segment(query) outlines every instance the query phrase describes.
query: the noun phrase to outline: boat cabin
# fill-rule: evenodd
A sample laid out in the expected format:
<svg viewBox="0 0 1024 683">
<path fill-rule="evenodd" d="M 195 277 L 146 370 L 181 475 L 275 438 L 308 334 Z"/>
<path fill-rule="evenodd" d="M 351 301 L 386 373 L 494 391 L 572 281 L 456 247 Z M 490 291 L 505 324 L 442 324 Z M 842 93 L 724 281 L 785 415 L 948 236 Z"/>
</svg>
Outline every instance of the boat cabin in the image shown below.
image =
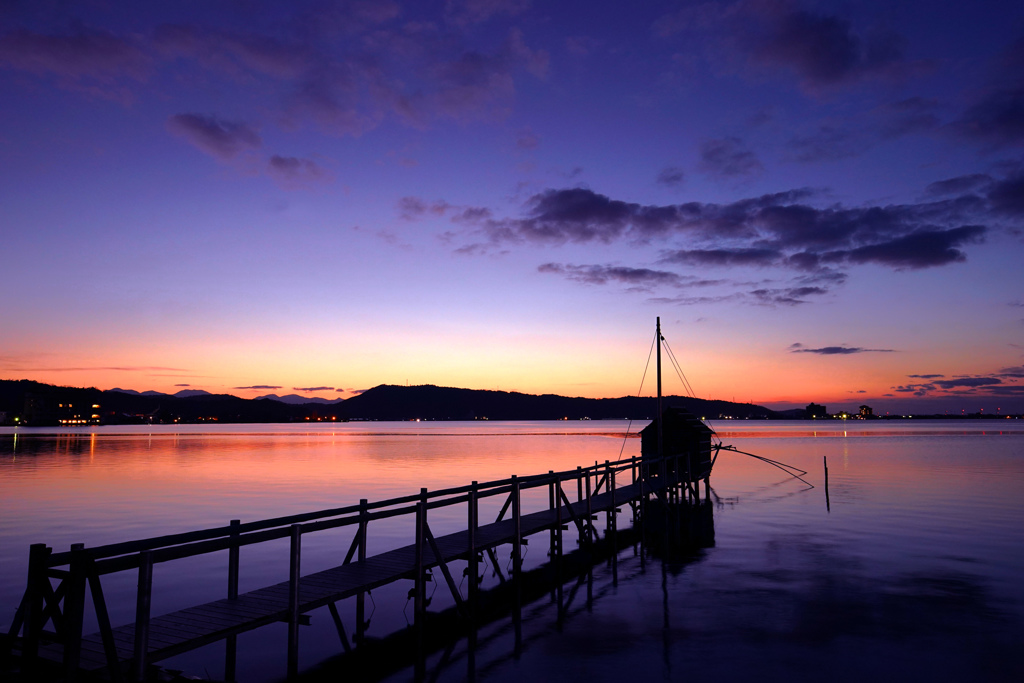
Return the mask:
<svg viewBox="0 0 1024 683">
<path fill-rule="evenodd" d="M 711 444 L 714 431 L 693 414 L 680 407 L 669 407 L 662 413 L 664 454 L 669 457 L 682 456 L 678 461 L 680 472 L 680 481 L 696 482 L 710 476 L 712 461 L 712 449 Z M 655 419 L 641 431 L 641 456 L 645 459 L 658 458 L 658 427 L 659 419 Z M 675 461 L 669 460 L 667 468 L 667 474 L 675 475 Z M 660 472 L 660 468 L 653 468 L 652 474 Z"/>
</svg>

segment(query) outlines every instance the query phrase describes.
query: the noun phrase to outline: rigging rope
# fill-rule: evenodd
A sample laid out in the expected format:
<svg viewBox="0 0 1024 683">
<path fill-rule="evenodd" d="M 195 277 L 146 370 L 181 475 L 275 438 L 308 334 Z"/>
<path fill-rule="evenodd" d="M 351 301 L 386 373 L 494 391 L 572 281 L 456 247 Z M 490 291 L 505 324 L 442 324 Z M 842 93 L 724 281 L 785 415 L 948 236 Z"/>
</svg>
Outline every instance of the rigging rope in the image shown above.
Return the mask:
<svg viewBox="0 0 1024 683">
<path fill-rule="evenodd" d="M 655 334 L 655 338 L 652 342 L 645 368 L 637 395 L 638 399 L 642 391 L 646 376 L 647 371 L 649 370 L 650 362 L 657 340 L 657 334 Z M 624 452 L 624 448 L 630 432 L 632 421 L 632 419 L 630 418 L 620 451 L 620 455 L 616 462 L 621 461 Z"/>
</svg>

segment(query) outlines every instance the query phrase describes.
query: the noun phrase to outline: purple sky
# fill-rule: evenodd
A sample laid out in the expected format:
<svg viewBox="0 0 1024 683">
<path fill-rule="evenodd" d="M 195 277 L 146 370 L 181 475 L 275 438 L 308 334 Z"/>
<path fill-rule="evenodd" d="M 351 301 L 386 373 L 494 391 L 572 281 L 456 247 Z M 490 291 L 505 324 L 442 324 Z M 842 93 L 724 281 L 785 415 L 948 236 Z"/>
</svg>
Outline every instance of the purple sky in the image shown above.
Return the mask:
<svg viewBox="0 0 1024 683">
<path fill-rule="evenodd" d="M 446 2 L 41 2 L 0 2 L 0 244 L 0 378 L 26 378 L 61 384 L 173 391 L 186 387 L 250 397 L 268 393 L 345 397 L 379 383 L 433 384 L 600 397 L 637 393 L 657 316 L 697 395 L 783 407 L 815 401 L 837 410 L 867 403 L 879 411 L 1024 412 L 1024 6 L 1017 2 L 936 3 L 660 2 L 622 3 L 450 0 Z"/>
</svg>

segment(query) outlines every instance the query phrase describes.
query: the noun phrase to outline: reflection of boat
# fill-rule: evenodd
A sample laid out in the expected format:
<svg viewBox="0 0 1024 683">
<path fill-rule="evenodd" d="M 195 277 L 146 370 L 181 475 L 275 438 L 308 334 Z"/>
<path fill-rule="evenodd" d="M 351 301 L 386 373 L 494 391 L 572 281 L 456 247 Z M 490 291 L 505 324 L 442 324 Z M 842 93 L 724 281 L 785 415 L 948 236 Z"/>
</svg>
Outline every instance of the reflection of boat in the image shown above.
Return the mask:
<svg viewBox="0 0 1024 683">
<path fill-rule="evenodd" d="M 651 476 L 668 476 L 673 481 L 683 484 L 699 500 L 699 492 L 695 488 L 703 479 L 707 497 L 710 487 L 709 478 L 713 464 L 712 449 L 717 453 L 719 445 L 712 445 L 713 440 L 718 441 L 713 429 L 684 408 L 677 406 L 662 407 L 661 350 L 663 340 L 659 317 L 656 324 L 658 416 L 641 433 L 641 454 L 643 458 L 661 460 L 660 466 L 652 469 Z"/>
</svg>

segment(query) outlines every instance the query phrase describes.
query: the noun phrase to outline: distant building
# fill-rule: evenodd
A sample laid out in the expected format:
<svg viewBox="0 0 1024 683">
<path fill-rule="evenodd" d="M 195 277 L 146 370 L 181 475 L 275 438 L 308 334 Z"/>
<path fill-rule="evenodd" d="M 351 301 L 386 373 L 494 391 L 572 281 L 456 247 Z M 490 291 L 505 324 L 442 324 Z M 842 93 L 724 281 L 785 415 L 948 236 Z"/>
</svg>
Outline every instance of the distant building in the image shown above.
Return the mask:
<svg viewBox="0 0 1024 683">
<path fill-rule="evenodd" d="M 824 418 L 828 416 L 826 406 L 813 403 L 810 403 L 806 408 L 806 415 L 808 419 Z"/>
<path fill-rule="evenodd" d="M 99 425 L 101 420 L 100 405 L 79 399 L 65 398 L 58 394 L 41 394 L 32 393 L 26 394 L 24 415 L 26 424 L 34 426 L 50 426 Z"/>
<path fill-rule="evenodd" d="M 873 416 L 873 410 L 870 406 L 864 405 L 859 406 L 859 413 L 862 418 L 868 418 Z"/>
</svg>

